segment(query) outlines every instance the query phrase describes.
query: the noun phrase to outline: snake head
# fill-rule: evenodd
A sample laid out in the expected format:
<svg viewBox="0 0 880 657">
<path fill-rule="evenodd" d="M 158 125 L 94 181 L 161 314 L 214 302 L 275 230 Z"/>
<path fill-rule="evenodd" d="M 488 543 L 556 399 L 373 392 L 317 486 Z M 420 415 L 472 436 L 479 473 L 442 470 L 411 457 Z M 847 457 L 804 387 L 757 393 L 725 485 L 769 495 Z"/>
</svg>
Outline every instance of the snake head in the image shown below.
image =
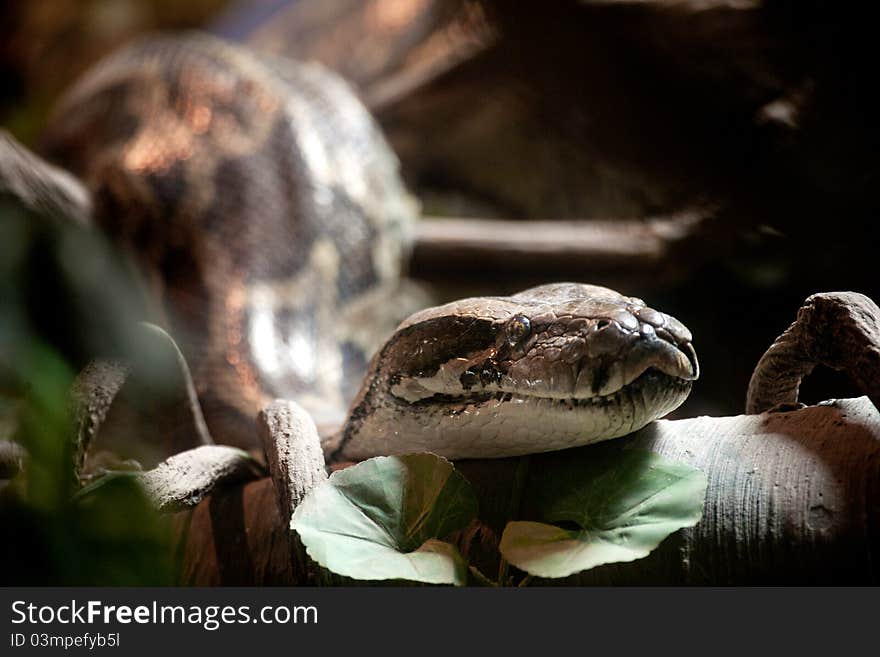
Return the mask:
<svg viewBox="0 0 880 657">
<path fill-rule="evenodd" d="M 571 447 L 625 435 L 666 414 L 684 402 L 700 370 L 689 330 L 673 317 L 648 307 L 642 300 L 602 287 L 573 283 L 557 283 L 533 288 L 508 297 L 485 297 L 466 299 L 417 313 L 404 322 L 371 363 L 369 383 L 356 400 L 344 437 L 346 455 L 363 458 L 366 454 L 427 450 L 453 458 L 505 456 Z"/>
</svg>

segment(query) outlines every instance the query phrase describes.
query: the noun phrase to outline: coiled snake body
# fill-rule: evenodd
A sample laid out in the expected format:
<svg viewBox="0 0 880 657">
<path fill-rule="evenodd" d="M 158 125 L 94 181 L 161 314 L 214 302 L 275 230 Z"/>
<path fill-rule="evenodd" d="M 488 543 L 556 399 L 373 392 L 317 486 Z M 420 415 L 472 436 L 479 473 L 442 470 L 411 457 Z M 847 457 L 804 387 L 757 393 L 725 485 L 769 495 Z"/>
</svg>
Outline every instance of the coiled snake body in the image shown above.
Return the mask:
<svg viewBox="0 0 880 657">
<path fill-rule="evenodd" d="M 428 449 L 452 458 L 515 455 L 588 443 L 629 433 L 682 404 L 699 370 L 688 330 L 675 319 L 609 289 L 573 283 L 543 286 L 509 297 L 466 299 L 410 316 L 375 354 L 359 392 L 354 396 L 375 345 L 365 317 L 383 308 L 393 294 L 406 256 L 415 207 L 398 178 L 397 163 L 370 117 L 344 83 L 321 67 L 265 58 L 208 36 L 154 37 L 123 49 L 87 74 L 61 102 L 44 143 L 44 153 L 82 178 L 93 194 L 96 220 L 106 232 L 133 250 L 163 300 L 168 322 L 189 360 L 209 429 L 219 441 L 247 446 L 255 443 L 253 419 L 260 406 L 277 397 L 296 399 L 319 420 L 330 419 L 354 397 L 346 422 L 328 448 L 344 459 Z"/>
</svg>

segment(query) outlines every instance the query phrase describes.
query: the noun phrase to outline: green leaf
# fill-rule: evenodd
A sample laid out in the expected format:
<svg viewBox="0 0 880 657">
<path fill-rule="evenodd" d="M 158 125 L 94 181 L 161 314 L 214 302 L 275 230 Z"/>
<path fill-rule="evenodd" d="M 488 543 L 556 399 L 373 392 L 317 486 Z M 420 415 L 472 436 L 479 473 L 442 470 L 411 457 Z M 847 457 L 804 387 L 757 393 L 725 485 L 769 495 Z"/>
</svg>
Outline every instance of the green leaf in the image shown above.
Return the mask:
<svg viewBox="0 0 880 657">
<path fill-rule="evenodd" d="M 336 472 L 307 496 L 292 515 L 291 528 L 298 533 L 311 559 L 335 573 L 356 579 L 371 580 L 402 579 L 428 583 L 464 585 L 467 578 L 467 565 L 454 546 L 437 540 L 465 526 L 477 515 L 477 500 L 469 484 L 444 458 L 429 454 L 415 454 L 393 457 L 377 457 Z"/>
<path fill-rule="evenodd" d="M 670 462 L 647 450 L 623 449 L 615 445 L 597 445 L 549 456 L 533 465 L 534 474 L 528 493 L 537 506 L 542 520 L 563 525 L 526 521 L 509 522 L 502 536 L 499 549 L 507 561 L 532 575 L 548 578 L 564 577 L 608 563 L 631 561 L 645 557 L 669 535 L 681 528 L 695 525 L 701 517 L 707 482 L 703 473 L 688 466 Z"/>
</svg>

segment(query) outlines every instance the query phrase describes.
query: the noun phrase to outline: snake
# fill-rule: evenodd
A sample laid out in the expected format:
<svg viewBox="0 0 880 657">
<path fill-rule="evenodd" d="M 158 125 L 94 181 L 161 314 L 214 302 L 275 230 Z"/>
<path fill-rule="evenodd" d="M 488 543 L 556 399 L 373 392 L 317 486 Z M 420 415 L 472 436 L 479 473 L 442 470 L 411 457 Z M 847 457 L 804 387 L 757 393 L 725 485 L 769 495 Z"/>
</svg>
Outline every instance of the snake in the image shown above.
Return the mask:
<svg viewBox="0 0 880 657">
<path fill-rule="evenodd" d="M 146 36 L 114 53 L 88 71 L 59 101 L 39 146 L 43 156 L 80 179 L 91 194 L 94 224 L 137 259 L 145 283 L 160 301 L 160 315 L 185 353 L 209 430 L 218 442 L 253 448 L 256 412 L 273 399 L 294 399 L 320 423 L 336 427 L 326 434 L 325 454 L 338 461 L 426 450 L 452 459 L 505 457 L 566 448 L 623 436 L 671 412 L 685 401 L 700 370 L 689 330 L 675 318 L 608 288 L 581 283 L 551 283 L 508 296 L 476 297 L 422 309 L 407 317 L 394 317 L 419 209 L 402 181 L 397 160 L 374 120 L 345 81 L 317 64 L 272 57 L 203 33 Z"/>
</svg>

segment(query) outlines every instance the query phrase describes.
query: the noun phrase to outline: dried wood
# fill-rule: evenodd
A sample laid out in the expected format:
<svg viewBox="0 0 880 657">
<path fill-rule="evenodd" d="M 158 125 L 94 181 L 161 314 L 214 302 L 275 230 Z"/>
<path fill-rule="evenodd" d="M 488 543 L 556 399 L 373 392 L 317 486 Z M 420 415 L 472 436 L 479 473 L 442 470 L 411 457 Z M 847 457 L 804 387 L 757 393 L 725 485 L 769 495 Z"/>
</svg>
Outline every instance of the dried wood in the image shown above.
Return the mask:
<svg viewBox="0 0 880 657">
<path fill-rule="evenodd" d="M 783 413 L 656 422 L 622 441 L 706 471 L 709 481 L 703 516 L 698 526 L 676 533 L 645 559 L 630 563 L 604 566 L 564 580 L 543 582 L 547 584 L 734 584 L 877 583 L 875 564 L 880 556 L 880 414 L 867 398 L 842 400 Z M 276 508 L 271 480 L 266 479 L 218 492 L 193 511 L 182 554 L 188 584 L 278 584 L 314 582 L 314 574 L 305 567 L 290 568 L 290 554 L 281 547 L 290 545 L 287 523 Z M 481 545 L 470 545 L 471 560 L 486 560 L 507 520 L 518 458 L 457 462 L 478 493 L 485 529 Z M 550 467 L 554 459 L 566 458 L 566 452 L 533 455 L 530 469 Z M 530 515 L 528 482 L 524 491 L 521 518 Z"/>
<path fill-rule="evenodd" d="M 591 280 L 596 277 L 621 276 L 621 272 L 631 279 L 680 275 L 697 263 L 698 259 L 678 259 L 673 256 L 684 241 L 695 236 L 708 219 L 708 211 L 694 210 L 675 215 L 639 220 L 588 220 L 576 221 L 556 220 L 508 221 L 497 219 L 427 217 L 417 224 L 415 242 L 410 267 L 413 276 L 433 280 L 453 280 L 471 277 L 478 279 L 485 272 L 522 278 L 529 277 L 550 280 L 559 276 Z"/>
<path fill-rule="evenodd" d="M 758 362 L 749 385 L 746 406 L 747 413 L 758 413 L 780 405 L 797 405 L 800 383 L 818 364 L 847 373 L 852 381 L 880 409 L 880 309 L 870 298 L 855 292 L 816 293 L 808 298 L 798 312 L 796 320 L 768 349 Z"/>
</svg>

